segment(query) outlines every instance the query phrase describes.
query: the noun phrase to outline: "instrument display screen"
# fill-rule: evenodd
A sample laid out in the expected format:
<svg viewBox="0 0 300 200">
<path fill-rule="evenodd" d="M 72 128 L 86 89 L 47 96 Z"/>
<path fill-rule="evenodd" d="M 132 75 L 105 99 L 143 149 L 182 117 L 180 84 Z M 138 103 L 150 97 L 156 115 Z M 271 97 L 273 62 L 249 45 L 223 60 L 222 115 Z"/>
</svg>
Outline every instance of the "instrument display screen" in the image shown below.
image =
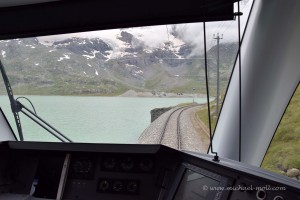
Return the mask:
<svg viewBox="0 0 300 200">
<path fill-rule="evenodd" d="M 213 200 L 217 192 L 217 187 L 218 187 L 220 183 L 219 181 L 199 173 L 189 169 L 186 169 L 182 178 L 174 199 L 175 200 Z"/>
</svg>

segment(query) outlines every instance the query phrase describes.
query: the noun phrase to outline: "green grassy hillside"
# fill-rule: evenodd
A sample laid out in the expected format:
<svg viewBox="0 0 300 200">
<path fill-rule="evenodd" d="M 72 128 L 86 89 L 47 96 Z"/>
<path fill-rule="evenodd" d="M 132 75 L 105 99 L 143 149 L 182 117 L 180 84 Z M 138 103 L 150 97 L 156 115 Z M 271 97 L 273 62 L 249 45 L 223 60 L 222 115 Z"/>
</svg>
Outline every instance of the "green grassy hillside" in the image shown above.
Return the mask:
<svg viewBox="0 0 300 200">
<path fill-rule="evenodd" d="M 209 129 L 209 124 L 208 113 L 207 104 L 206 104 L 203 109 L 199 110 L 197 113 L 198 116 Z M 216 124 L 217 118 L 215 114 L 216 105 L 215 102 L 212 102 L 212 104 L 210 104 L 211 116 L 211 122 L 212 134 L 214 130 L 216 126 Z"/>
<path fill-rule="evenodd" d="M 289 105 L 279 126 L 276 132 L 272 142 L 262 164 L 262 168 L 275 172 L 286 171 L 287 169 L 294 168 L 300 169 L 300 87 L 298 86 L 297 90 L 294 95 Z"/>
<path fill-rule="evenodd" d="M 286 172 L 288 168 L 289 169 L 294 168 L 300 169 L 300 87 L 299 85 L 291 101 L 277 130 L 275 134 L 269 149 L 266 155 L 262 164 L 262 168 L 278 173 Z M 207 106 L 201 110 L 197 113 L 200 119 L 208 126 Z M 214 130 L 216 123 L 216 118 L 212 112 L 211 118 L 212 120 L 212 130 Z M 211 107 L 211 112 L 215 111 L 215 102 L 212 102 Z"/>
</svg>

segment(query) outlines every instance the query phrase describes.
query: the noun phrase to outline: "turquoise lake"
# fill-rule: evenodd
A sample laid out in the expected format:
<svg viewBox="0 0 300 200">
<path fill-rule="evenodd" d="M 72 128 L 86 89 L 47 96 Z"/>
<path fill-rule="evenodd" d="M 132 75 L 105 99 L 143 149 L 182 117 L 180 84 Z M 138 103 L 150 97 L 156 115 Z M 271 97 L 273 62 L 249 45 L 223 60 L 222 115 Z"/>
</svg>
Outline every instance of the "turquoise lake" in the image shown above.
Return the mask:
<svg viewBox="0 0 300 200">
<path fill-rule="evenodd" d="M 37 114 L 64 134 L 75 142 L 100 143 L 137 143 L 138 138 L 143 131 L 149 126 L 151 120 L 150 111 L 155 108 L 174 106 L 183 103 L 193 102 L 193 98 L 153 98 L 119 97 L 98 97 L 54 96 L 25 96 L 31 100 L 35 107 Z M 21 113 L 20 114 L 25 141 L 59 141 L 45 130 Z M 4 112 L 15 132 L 17 133 L 12 113 L 11 114 L 10 104 L 7 96 L 0 96 L 0 106 Z M 206 98 L 195 98 L 196 103 L 206 103 Z M 30 104 L 23 99 L 19 100 L 28 108 L 31 108 Z"/>
</svg>

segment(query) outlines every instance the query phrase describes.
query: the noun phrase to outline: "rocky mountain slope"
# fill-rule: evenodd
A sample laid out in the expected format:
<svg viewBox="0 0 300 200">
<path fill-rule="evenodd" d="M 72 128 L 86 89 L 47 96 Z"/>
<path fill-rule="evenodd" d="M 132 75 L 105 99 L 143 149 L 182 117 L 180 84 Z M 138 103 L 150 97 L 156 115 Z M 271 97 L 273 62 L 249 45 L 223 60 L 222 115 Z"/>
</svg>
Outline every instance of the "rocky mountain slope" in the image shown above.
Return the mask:
<svg viewBox="0 0 300 200">
<path fill-rule="evenodd" d="M 204 74 L 204 62 L 201 55 L 191 55 L 195 47 L 192 43 L 184 42 L 175 31 L 171 32 L 169 41 L 160 43 L 158 47 L 151 47 L 147 43 L 137 36 L 127 31 L 121 30 L 115 38 L 113 42 L 97 37 L 93 38 L 73 37 L 46 43 L 40 41 L 36 38 L 19 39 L 0 41 L 0 56 L 8 75 L 15 94 L 64 95 L 116 95 L 121 94 L 131 89 L 136 91 L 151 92 L 159 92 L 192 93 L 194 88 L 199 92 L 203 92 L 205 87 Z M 225 74 L 232 65 L 232 61 L 236 52 L 236 43 L 220 45 L 220 49 L 227 53 L 221 58 L 223 60 L 222 68 Z M 213 58 L 208 65 L 211 69 L 210 76 L 214 77 L 216 64 L 216 51 L 214 46 L 207 54 Z M 0 87 L 0 94 L 5 93 L 4 87 Z"/>
</svg>

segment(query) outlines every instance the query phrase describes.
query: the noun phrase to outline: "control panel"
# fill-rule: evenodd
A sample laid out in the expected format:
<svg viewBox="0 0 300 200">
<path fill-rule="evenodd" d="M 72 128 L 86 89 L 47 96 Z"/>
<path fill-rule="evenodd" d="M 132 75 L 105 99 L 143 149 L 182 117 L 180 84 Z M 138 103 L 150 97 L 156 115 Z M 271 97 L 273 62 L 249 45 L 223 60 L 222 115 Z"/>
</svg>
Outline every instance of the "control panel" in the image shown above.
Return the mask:
<svg viewBox="0 0 300 200">
<path fill-rule="evenodd" d="M 70 164 L 66 182 L 65 185 L 63 198 L 68 199 L 92 199 L 96 197 L 107 196 L 107 195 L 114 196 L 118 199 L 120 194 L 126 198 L 137 199 L 144 194 L 147 193 L 147 188 L 151 188 L 155 191 L 156 167 L 153 154 L 116 153 L 71 153 Z M 150 198 L 145 196 L 145 199 Z"/>
<path fill-rule="evenodd" d="M 293 189 L 278 183 L 275 184 L 271 181 L 260 180 L 260 177 L 256 177 L 242 176 L 242 173 L 237 173 L 234 178 L 230 173 L 224 173 L 221 171 L 217 172 L 213 172 L 204 168 L 186 163 L 183 163 L 179 169 L 177 175 L 173 180 L 174 183 L 170 186 L 169 194 L 167 196 L 167 200 L 183 200 L 187 199 L 192 200 L 200 200 L 204 199 L 217 200 L 227 199 L 234 200 L 279 200 L 300 199 L 300 193 Z"/>
<path fill-rule="evenodd" d="M 86 200 L 104 199 L 109 200 L 186 200 L 273 200 L 300 200 L 300 182 L 278 175 L 238 162 L 221 158 L 220 162 L 214 162 L 209 155 L 182 152 L 160 145 L 77 144 L 26 142 L 5 142 L 0 144 L 0 199 L 13 200 L 47 199 Z"/>
</svg>

